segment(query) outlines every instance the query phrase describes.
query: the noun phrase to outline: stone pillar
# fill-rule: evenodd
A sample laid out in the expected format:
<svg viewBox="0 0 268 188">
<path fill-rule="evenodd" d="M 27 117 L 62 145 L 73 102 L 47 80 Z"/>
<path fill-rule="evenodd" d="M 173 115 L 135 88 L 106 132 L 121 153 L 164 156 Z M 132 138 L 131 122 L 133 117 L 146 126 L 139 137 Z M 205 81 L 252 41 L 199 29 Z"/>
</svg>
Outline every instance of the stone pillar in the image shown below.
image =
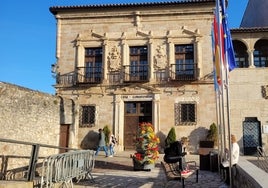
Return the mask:
<svg viewBox="0 0 268 188">
<path fill-rule="evenodd" d="M 247 54 L 248 52 L 249 62 L 249 67 L 251 68 L 255 68 L 254 61 L 254 49 L 248 49 Z"/>
<path fill-rule="evenodd" d="M 115 112 L 114 119 L 114 132 L 115 136 L 118 140 L 118 149 L 119 151 L 123 151 L 124 145 L 123 146 L 124 140 L 124 103 L 122 99 L 121 100 L 121 95 L 115 95 L 114 98 L 114 114 Z"/>
<path fill-rule="evenodd" d="M 156 133 L 160 131 L 160 95 L 158 94 L 154 94 L 154 96 L 152 106 L 152 113 L 153 111 L 152 118 L 153 121 L 152 122 L 154 126 L 155 130 L 155 134 Z"/>
<path fill-rule="evenodd" d="M 103 42 L 103 51 L 104 49 L 103 54 L 103 80 L 104 78 L 103 82 L 106 83 L 108 79 L 107 80 L 108 74 L 107 76 L 108 72 L 108 67 L 107 63 L 108 65 L 108 61 L 109 47 L 108 42 L 109 41 L 105 40 Z"/>
<path fill-rule="evenodd" d="M 129 52 L 128 46 L 125 39 L 124 38 L 121 42 L 122 46 L 122 65 L 124 66 L 125 65 L 129 65 L 129 61 L 127 60 L 129 60 L 128 56 Z"/>
<path fill-rule="evenodd" d="M 195 75 L 198 80 L 201 80 L 199 79 L 203 76 L 202 69 L 202 48 L 200 42 L 198 38 L 195 39 L 194 53 L 195 55 L 194 60 L 195 62 L 193 63 L 197 64 L 196 68 L 197 68 Z"/>
<path fill-rule="evenodd" d="M 149 53 L 149 64 L 148 62 L 149 70 L 149 76 L 148 74 L 149 78 L 149 82 L 150 81 L 154 80 L 154 48 L 153 39 L 150 39 L 149 42 L 149 48 L 148 53 L 149 51 L 148 55 Z"/>
<path fill-rule="evenodd" d="M 56 37 L 57 35 L 56 42 L 56 57 L 57 59 L 60 58 L 60 51 L 61 37 L 61 20 L 59 15 L 56 15 L 57 23 L 57 33 Z"/>
<path fill-rule="evenodd" d="M 173 76 L 175 75 L 171 75 L 171 71 L 174 72 L 176 71 L 174 70 L 172 70 L 171 64 L 175 64 L 175 53 L 174 44 L 172 40 L 168 38 L 167 40 L 168 46 L 168 55 L 167 53 L 168 57 L 168 75 L 169 73 L 168 78 L 169 78 Z"/>
</svg>

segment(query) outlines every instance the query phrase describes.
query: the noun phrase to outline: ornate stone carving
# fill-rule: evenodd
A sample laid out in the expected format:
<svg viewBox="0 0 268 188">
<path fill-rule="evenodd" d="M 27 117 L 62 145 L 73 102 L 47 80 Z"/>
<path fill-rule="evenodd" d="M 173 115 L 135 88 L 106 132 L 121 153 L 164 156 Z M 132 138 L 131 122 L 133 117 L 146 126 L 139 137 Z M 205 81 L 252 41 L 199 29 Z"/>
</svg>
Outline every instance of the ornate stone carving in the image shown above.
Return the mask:
<svg viewBox="0 0 268 188">
<path fill-rule="evenodd" d="M 262 92 L 263 98 L 268 99 L 268 85 L 264 85 L 263 87 L 262 85 Z"/>
<path fill-rule="evenodd" d="M 116 71 L 120 69 L 121 65 L 121 57 L 119 51 L 118 53 L 118 48 L 115 46 L 114 45 L 111 49 L 110 53 L 109 51 L 108 59 L 109 67 L 110 71 Z"/>
<path fill-rule="evenodd" d="M 162 69 L 164 69 L 166 67 L 167 63 L 167 56 L 163 47 L 163 46 L 158 45 L 158 48 L 156 50 L 157 52 L 154 58 L 155 62 L 154 60 L 154 64 L 155 68 Z"/>
</svg>

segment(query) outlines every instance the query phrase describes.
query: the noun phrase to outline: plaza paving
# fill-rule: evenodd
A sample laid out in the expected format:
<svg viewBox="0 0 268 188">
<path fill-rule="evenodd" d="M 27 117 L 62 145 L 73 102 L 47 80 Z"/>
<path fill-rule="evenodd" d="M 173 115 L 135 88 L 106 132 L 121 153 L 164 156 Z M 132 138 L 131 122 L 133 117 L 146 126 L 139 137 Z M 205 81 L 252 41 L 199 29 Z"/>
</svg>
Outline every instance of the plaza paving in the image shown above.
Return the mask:
<svg viewBox="0 0 268 188">
<path fill-rule="evenodd" d="M 96 155 L 95 167 L 92 172 L 94 178 L 94 182 L 87 180 L 81 181 L 75 184 L 74 188 L 87 188 L 91 187 L 110 188 L 114 187 L 115 188 L 161 188 L 165 187 L 169 188 L 182 187 L 181 182 L 179 181 L 171 181 L 167 182 L 165 174 L 163 169 L 160 164 L 161 160 L 163 160 L 163 155 L 161 155 L 154 169 L 150 171 L 134 171 L 133 168 L 132 160 L 129 155 L 135 152 L 127 151 L 117 153 L 114 157 L 105 157 L 101 151 L 97 157 Z M 223 188 L 228 187 L 221 180 L 218 172 L 213 172 L 201 170 L 199 172 L 199 181 L 197 184 L 195 181 L 195 175 L 192 176 L 185 180 L 185 187 L 192 188 Z M 195 160 L 199 165 L 199 155 L 187 155 L 186 158 L 187 161 L 191 160 Z"/>
</svg>

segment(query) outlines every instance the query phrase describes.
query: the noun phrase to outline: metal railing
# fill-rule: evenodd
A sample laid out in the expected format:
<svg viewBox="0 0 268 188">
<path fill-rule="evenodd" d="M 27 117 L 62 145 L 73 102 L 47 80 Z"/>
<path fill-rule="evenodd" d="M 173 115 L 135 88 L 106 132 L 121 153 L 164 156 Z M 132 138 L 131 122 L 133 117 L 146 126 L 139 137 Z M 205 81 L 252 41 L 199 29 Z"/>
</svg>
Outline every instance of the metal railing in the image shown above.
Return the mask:
<svg viewBox="0 0 268 188">
<path fill-rule="evenodd" d="M 32 146 L 31 154 L 30 155 L 29 164 L 27 168 L 27 175 L 26 180 L 29 181 L 33 181 L 35 177 L 35 174 L 37 163 L 39 156 L 39 151 L 40 147 L 43 147 L 57 149 L 63 149 L 69 151 L 79 151 L 79 149 L 69 148 L 56 146 L 44 144 L 29 142 L 14 140 L 10 139 L 6 139 L 0 138 L 0 142 L 3 142 L 17 144 L 28 146 Z"/>
<path fill-rule="evenodd" d="M 257 163 L 258 167 L 262 169 L 266 172 L 268 173 L 268 157 L 267 157 L 265 152 L 262 147 L 258 146 L 257 147 L 257 157 L 258 161 Z"/>
<path fill-rule="evenodd" d="M 196 80 L 197 70 L 197 64 L 187 63 L 183 63 L 185 64 L 171 64 L 170 77 L 171 80 L 176 81 L 192 81 Z"/>
<path fill-rule="evenodd" d="M 95 152 L 92 150 L 85 150 L 83 151 L 77 151 L 59 154 L 50 156 L 44 159 L 43 163 L 42 168 L 41 187 L 49 188 L 53 187 L 55 183 L 59 183 L 67 186 L 68 184 L 72 186 L 73 188 L 73 183 L 72 181 L 74 177 L 77 181 L 79 181 L 84 178 L 88 178 L 92 181 L 94 181 L 91 172 L 94 167 L 95 159 Z"/>
<path fill-rule="evenodd" d="M 149 66 L 147 65 L 125 65 L 124 68 L 124 82 L 144 82 L 149 81 Z"/>
</svg>

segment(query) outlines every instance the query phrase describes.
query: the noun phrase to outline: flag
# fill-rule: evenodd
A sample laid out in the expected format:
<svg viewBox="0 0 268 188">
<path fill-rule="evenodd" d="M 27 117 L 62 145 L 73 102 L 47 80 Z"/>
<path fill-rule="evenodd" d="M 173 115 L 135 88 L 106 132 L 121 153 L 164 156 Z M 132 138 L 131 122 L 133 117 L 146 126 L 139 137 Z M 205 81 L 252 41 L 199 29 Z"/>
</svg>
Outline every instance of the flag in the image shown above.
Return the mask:
<svg viewBox="0 0 268 188">
<path fill-rule="evenodd" d="M 218 85 L 216 86 L 219 87 L 220 86 L 222 82 L 221 74 L 221 70 L 222 54 L 224 54 L 220 52 L 220 41 L 224 41 L 223 40 L 221 32 L 218 32 L 218 24 L 222 25 L 216 20 L 218 20 L 216 16 L 214 16 L 213 29 L 212 40 L 213 44 L 212 44 L 214 60 L 214 83 Z M 218 39 L 221 38 L 221 40 Z"/>
<path fill-rule="evenodd" d="M 226 13 L 225 4 L 225 0 L 220 0 L 221 11 L 222 21 L 222 25 L 224 37 L 224 44 L 223 49 L 224 47 L 225 65 L 226 65 L 229 71 L 231 71 L 235 68 L 236 68 L 235 56 L 233 47 L 231 34 L 228 25 L 228 18 L 227 20 L 228 14 Z"/>
<path fill-rule="evenodd" d="M 212 43 L 212 47 L 213 63 L 214 63 L 213 70 L 214 86 L 215 91 L 218 91 L 219 89 L 219 85 L 217 81 L 217 76 L 215 62 L 215 57 L 216 59 L 215 54 L 215 44 L 214 29 L 214 22 L 212 25 L 211 33 Z"/>
</svg>

